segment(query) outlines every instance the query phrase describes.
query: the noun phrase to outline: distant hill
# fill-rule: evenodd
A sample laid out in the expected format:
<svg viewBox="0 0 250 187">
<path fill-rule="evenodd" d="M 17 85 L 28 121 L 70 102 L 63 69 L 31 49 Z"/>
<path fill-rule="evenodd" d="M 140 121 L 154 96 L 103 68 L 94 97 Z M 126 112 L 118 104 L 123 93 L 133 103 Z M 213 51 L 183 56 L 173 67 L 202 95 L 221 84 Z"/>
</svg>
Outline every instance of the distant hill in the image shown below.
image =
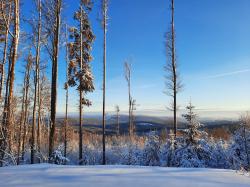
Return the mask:
<svg viewBox="0 0 250 187">
<path fill-rule="evenodd" d="M 140 115 L 135 117 L 135 123 L 136 133 L 140 135 L 141 134 L 149 133 L 151 131 L 155 131 L 157 132 L 168 131 L 173 127 L 172 118 L 169 117 L 147 116 Z M 87 131 L 95 133 L 101 133 L 102 129 L 102 120 L 101 116 L 86 116 L 83 120 L 83 128 Z M 221 127 L 227 129 L 235 128 L 235 127 L 238 123 L 237 121 L 229 120 L 202 120 L 201 123 L 204 124 L 204 128 L 212 129 Z M 115 134 L 116 132 L 117 127 L 116 120 L 116 116 L 110 115 L 108 115 L 106 119 L 106 130 L 107 134 Z M 128 132 L 128 116 L 126 115 L 121 115 L 120 118 L 120 134 L 127 134 Z M 70 125 L 74 127 L 78 130 L 78 117 L 71 117 L 70 120 Z M 183 129 L 186 127 L 186 123 L 183 119 L 179 119 L 178 123 L 178 127 L 179 129 Z M 57 123 L 60 127 L 63 123 L 64 118 L 57 118 Z"/>
</svg>

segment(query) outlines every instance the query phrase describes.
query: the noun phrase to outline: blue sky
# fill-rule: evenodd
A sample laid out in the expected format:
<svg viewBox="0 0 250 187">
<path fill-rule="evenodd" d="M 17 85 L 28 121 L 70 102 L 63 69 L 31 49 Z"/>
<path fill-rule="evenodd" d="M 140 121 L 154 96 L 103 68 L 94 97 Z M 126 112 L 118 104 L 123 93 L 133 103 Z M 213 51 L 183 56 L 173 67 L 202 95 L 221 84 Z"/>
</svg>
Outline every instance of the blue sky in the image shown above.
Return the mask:
<svg viewBox="0 0 250 187">
<path fill-rule="evenodd" d="M 191 99 L 198 109 L 218 111 L 223 110 L 230 110 L 237 111 L 250 109 L 250 13 L 250 0 L 176 0 L 175 6 L 176 10 L 175 24 L 176 28 L 176 43 L 180 75 L 185 88 L 178 96 L 178 104 L 182 109 Z M 124 61 L 129 58 L 132 62 L 132 94 L 138 104 L 138 111 L 165 111 L 170 102 L 170 98 L 164 94 L 164 67 L 166 60 L 164 42 L 164 35 L 170 24 L 169 0 L 110 0 L 109 11 L 109 18 L 107 38 L 107 111 L 113 111 L 116 104 L 120 105 L 122 110 L 126 112 L 128 100 L 126 83 L 124 77 Z M 92 63 L 96 89 L 94 93 L 90 93 L 88 97 L 93 101 L 93 105 L 84 111 L 95 112 L 101 111 L 102 95 L 101 87 L 102 81 L 102 31 L 98 18 L 100 14 L 100 1 L 96 1 L 90 16 L 96 38 L 92 52 L 94 59 Z M 60 50 L 58 97 L 58 112 L 63 113 L 65 109 L 63 83 L 65 79 L 65 57 L 64 48 Z M 78 4 L 76 0 L 65 0 L 65 6 L 63 14 L 69 25 L 74 25 L 73 13 L 77 8 Z M 77 112 L 78 95 L 74 88 L 70 88 L 70 112 Z M 23 5 L 23 14 L 28 15 L 31 8 L 25 1 Z"/>
</svg>

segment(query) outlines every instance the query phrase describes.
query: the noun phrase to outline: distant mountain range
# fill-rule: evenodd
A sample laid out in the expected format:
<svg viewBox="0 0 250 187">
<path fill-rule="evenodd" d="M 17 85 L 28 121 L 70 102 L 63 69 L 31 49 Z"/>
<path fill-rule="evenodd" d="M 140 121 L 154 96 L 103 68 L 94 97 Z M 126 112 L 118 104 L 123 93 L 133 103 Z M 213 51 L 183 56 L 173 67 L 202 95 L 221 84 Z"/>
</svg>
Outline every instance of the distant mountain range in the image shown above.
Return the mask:
<svg viewBox="0 0 250 187">
<path fill-rule="evenodd" d="M 172 118 L 168 117 L 152 116 L 142 115 L 138 115 L 135 119 L 135 126 L 137 134 L 143 134 L 152 131 L 160 132 L 165 131 L 169 131 L 173 126 Z M 87 131 L 95 133 L 101 133 L 102 127 L 102 115 L 86 115 L 83 120 L 83 128 Z M 232 120 L 222 119 L 218 120 L 214 119 L 201 119 L 201 123 L 204 124 L 204 128 L 216 128 L 220 127 L 229 128 L 230 126 L 234 126 L 238 124 L 238 120 Z M 107 134 L 115 134 L 117 129 L 116 115 L 107 115 L 106 120 L 106 128 Z M 122 115 L 119 117 L 120 125 L 120 134 L 128 133 L 128 115 Z M 74 127 L 78 130 L 78 119 L 77 115 L 70 117 L 70 125 Z M 186 126 L 186 123 L 184 119 L 179 117 L 178 124 L 178 128 L 183 130 Z M 58 125 L 62 125 L 64 118 L 59 116 L 57 119 Z"/>
</svg>

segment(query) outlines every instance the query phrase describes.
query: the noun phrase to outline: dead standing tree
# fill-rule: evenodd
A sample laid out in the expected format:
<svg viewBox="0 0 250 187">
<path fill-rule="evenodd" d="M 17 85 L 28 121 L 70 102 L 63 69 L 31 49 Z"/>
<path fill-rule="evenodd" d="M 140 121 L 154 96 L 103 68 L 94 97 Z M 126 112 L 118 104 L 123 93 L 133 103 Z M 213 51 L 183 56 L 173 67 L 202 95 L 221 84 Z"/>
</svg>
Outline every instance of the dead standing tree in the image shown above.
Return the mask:
<svg viewBox="0 0 250 187">
<path fill-rule="evenodd" d="M 103 87 L 102 85 L 103 92 L 103 108 L 102 121 L 102 135 L 103 153 L 103 157 L 102 164 L 104 165 L 106 164 L 105 141 L 106 131 L 105 133 L 106 119 L 106 115 L 105 111 L 106 107 L 106 40 L 107 26 L 107 22 L 108 16 L 107 18 L 108 4 L 108 0 L 103 0 L 102 3 L 102 14 L 103 18 L 102 22 L 103 30 Z"/>
<path fill-rule="evenodd" d="M 12 37 L 12 43 L 9 68 L 8 77 L 8 86 L 6 85 L 7 90 L 8 94 L 6 95 L 5 100 L 2 125 L 1 130 L 1 132 L 3 137 L 0 141 L 0 159 L 1 165 L 4 158 L 5 152 L 7 147 L 7 143 L 10 136 L 9 128 L 11 125 L 11 105 L 13 98 L 14 83 L 15 75 L 15 65 L 17 60 L 18 46 L 19 42 L 20 22 L 20 15 L 19 9 L 20 7 L 19 0 L 14 0 L 14 6 L 13 15 L 14 22 L 13 29 L 13 33 L 10 32 Z"/>
<path fill-rule="evenodd" d="M 22 98 L 21 115 L 20 121 L 19 123 L 18 142 L 17 162 L 17 165 L 21 164 L 20 163 L 20 159 L 21 147 L 24 146 L 25 142 L 25 141 L 22 142 L 23 139 L 25 139 L 26 133 L 27 114 L 28 107 L 29 101 L 28 102 L 29 97 L 30 81 L 30 72 L 33 61 L 31 54 L 29 53 L 26 59 L 25 73 L 24 77 L 22 94 L 23 94 Z"/>
<path fill-rule="evenodd" d="M 33 27 L 34 39 L 36 55 L 35 60 L 35 68 L 34 87 L 35 91 L 34 92 L 33 108 L 32 123 L 32 128 L 31 147 L 31 164 L 34 164 L 35 154 L 35 137 L 36 131 L 35 133 L 36 127 L 36 114 L 37 98 L 39 102 L 39 98 L 37 96 L 40 94 L 37 92 L 41 91 L 38 89 L 39 85 L 39 80 L 40 62 L 40 56 L 41 38 L 41 29 L 42 19 L 41 4 L 41 0 L 37 0 L 38 22 L 37 20 L 37 23 L 33 23 Z M 40 127 L 40 122 L 38 117 L 38 130 Z M 40 129 L 37 134 L 38 137 L 40 137 Z M 38 142 L 36 143 L 40 144 L 40 142 Z M 40 138 L 38 138 L 38 141 L 39 141 Z"/>
<path fill-rule="evenodd" d="M 10 29 L 10 25 L 12 18 L 12 3 L 14 3 L 10 0 L 9 1 L 3 0 L 1 0 L 0 3 L 0 15 L 2 19 L 1 20 L 1 32 L 3 32 L 4 42 L 3 53 L 3 57 L 2 62 L 0 65 L 0 75 L 1 73 L 0 80 L 0 101 L 2 101 L 2 91 L 4 86 L 5 76 L 5 66 L 7 59 L 8 40 L 9 36 Z"/>
<path fill-rule="evenodd" d="M 58 64 L 59 42 L 59 37 L 61 25 L 61 12 L 62 0 L 45 0 L 42 4 L 42 14 L 44 18 L 44 27 L 46 35 L 47 40 L 48 40 L 45 46 L 50 57 L 52 62 L 52 68 L 51 89 L 51 103 L 50 112 L 49 143 L 49 161 L 52 162 L 51 157 L 52 159 L 52 154 L 54 150 L 55 133 L 56 119 L 56 114 L 57 92 L 57 84 L 58 68 Z"/>
<path fill-rule="evenodd" d="M 177 132 L 177 95 L 180 90 L 182 87 L 177 70 L 176 55 L 175 40 L 175 36 L 174 17 L 174 0 L 171 0 L 171 26 L 170 31 L 166 33 L 166 47 L 167 63 L 165 67 L 165 69 L 168 74 L 166 77 L 166 87 L 167 89 L 166 94 L 170 96 L 173 100 L 173 102 L 171 108 L 170 108 L 173 112 L 173 116 L 174 134 L 176 138 Z"/>
<path fill-rule="evenodd" d="M 129 104 L 129 108 L 128 115 L 129 119 L 128 122 L 129 120 L 128 126 L 129 124 L 129 136 L 132 137 L 133 133 L 132 115 L 132 111 L 133 101 L 131 93 L 131 63 L 127 62 L 126 61 L 124 65 L 125 69 L 125 78 L 127 82 L 128 88 L 128 94 Z"/>
<path fill-rule="evenodd" d="M 119 112 L 120 114 L 120 109 L 118 105 L 115 106 L 116 117 L 117 129 L 116 129 L 118 137 L 120 133 L 120 116 Z"/>
<path fill-rule="evenodd" d="M 64 129 L 64 156 L 66 159 L 67 155 L 67 136 L 68 120 L 68 38 L 67 40 L 68 36 L 68 28 L 66 24 L 65 29 L 65 36 L 66 42 L 65 47 L 65 51 L 66 57 L 65 55 L 66 67 L 66 81 L 64 86 L 65 92 L 66 90 L 65 97 L 65 112 Z"/>
</svg>

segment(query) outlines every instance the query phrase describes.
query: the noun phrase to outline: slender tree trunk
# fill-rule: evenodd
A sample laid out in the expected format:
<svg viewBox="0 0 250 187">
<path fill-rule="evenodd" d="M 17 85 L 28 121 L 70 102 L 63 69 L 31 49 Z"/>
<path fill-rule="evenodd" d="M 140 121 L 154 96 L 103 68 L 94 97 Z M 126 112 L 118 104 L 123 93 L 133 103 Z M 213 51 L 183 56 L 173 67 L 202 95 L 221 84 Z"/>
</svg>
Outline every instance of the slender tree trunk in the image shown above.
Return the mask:
<svg viewBox="0 0 250 187">
<path fill-rule="evenodd" d="M 5 74 L 5 66 L 7 58 L 8 41 L 9 26 L 11 17 L 11 2 L 9 5 L 9 10 L 8 17 L 6 21 L 8 21 L 5 24 L 6 29 L 5 30 L 5 34 L 4 32 L 5 36 L 4 47 L 3 53 L 2 68 L 1 66 L 2 70 L 0 80 L 0 102 L 2 99 L 2 91 L 4 86 Z"/>
<path fill-rule="evenodd" d="M 119 111 L 117 111 L 117 133 L 118 137 L 120 133 L 120 129 L 119 118 Z"/>
<path fill-rule="evenodd" d="M 14 32 L 13 45 L 13 49 L 11 57 L 11 63 L 9 64 L 10 68 L 9 75 L 9 83 L 8 90 L 9 88 L 7 99 L 7 104 L 5 107 L 3 116 L 4 116 L 3 124 L 4 128 L 3 133 L 5 140 L 2 140 L 1 143 L 2 154 L 0 155 L 1 157 L 1 161 L 4 157 L 6 148 L 7 147 L 6 140 L 7 138 L 7 142 L 10 137 L 9 127 L 11 126 L 11 105 L 13 98 L 14 83 L 15 75 L 15 65 L 17 58 L 17 54 L 19 38 L 19 0 L 15 0 L 14 3 Z"/>
<path fill-rule="evenodd" d="M 66 98 L 65 114 L 64 132 L 64 156 L 66 159 L 67 155 L 67 136 L 68 120 L 68 71 L 67 73 L 68 67 L 68 43 L 67 36 L 68 38 L 67 29 L 68 31 L 67 24 L 65 30 L 66 46 L 66 59 L 65 57 L 66 63 L 66 83 L 65 87 L 66 91 L 66 96 L 65 100 Z M 66 164 L 66 163 L 67 162 L 63 163 Z"/>
<path fill-rule="evenodd" d="M 39 12 L 38 29 L 37 38 L 38 36 L 37 51 L 37 58 L 38 62 L 37 80 L 37 87 L 38 91 L 37 95 L 38 103 L 38 113 L 37 130 L 37 149 L 40 154 L 41 134 L 41 124 L 40 126 L 41 120 L 41 97 L 40 80 L 40 56 L 41 38 L 41 29 L 42 15 L 41 4 L 41 0 L 39 0 L 38 5 Z M 40 160 L 39 161 L 40 163 Z"/>
<path fill-rule="evenodd" d="M 82 141 L 83 136 L 82 127 L 82 106 L 83 92 L 80 87 L 79 91 L 79 165 L 82 165 L 83 163 L 82 147 L 83 139 Z M 81 2 L 80 9 L 81 13 L 80 18 L 80 71 L 82 71 L 83 55 L 83 43 L 82 45 L 83 39 L 82 33 L 83 31 L 82 19 L 83 13 L 82 4 Z M 80 86 L 82 85 L 82 75 L 80 78 Z"/>
<path fill-rule="evenodd" d="M 172 35 L 171 33 L 172 40 L 172 44 L 171 42 L 172 48 L 172 63 L 173 79 L 174 83 L 173 98 L 174 101 L 173 102 L 174 121 L 174 134 L 176 139 L 177 133 L 177 80 L 176 67 L 175 50 L 175 37 L 174 20 L 174 0 L 171 0 L 171 11 L 172 9 L 171 16 L 171 29 Z"/>
<path fill-rule="evenodd" d="M 107 0 L 103 0 L 103 28 L 103 48 L 103 106 L 102 123 L 102 134 L 103 152 L 103 159 L 102 164 L 105 165 L 106 163 L 106 159 L 105 154 L 106 156 L 105 149 L 105 138 L 106 134 L 105 129 L 105 115 L 107 114 L 105 114 L 106 90 L 106 43 L 107 23 Z"/>
<path fill-rule="evenodd" d="M 51 106 L 50 125 L 49 145 L 49 157 L 51 163 L 51 159 L 54 148 L 54 141 L 56 117 L 56 113 L 57 93 L 57 84 L 58 64 L 58 60 L 59 44 L 60 24 L 61 4 L 61 0 L 55 0 L 56 2 L 56 21 L 54 37 L 53 49 L 53 53 L 52 72 L 52 76 L 51 95 Z"/>
<path fill-rule="evenodd" d="M 23 135 L 22 139 L 21 158 L 22 162 L 24 159 L 25 147 L 25 143 L 27 131 L 28 112 L 29 102 L 29 96 L 30 80 L 30 71 L 32 63 L 32 60 L 29 58 L 32 58 L 30 55 L 27 60 L 27 65 L 26 69 L 27 75 L 25 81 L 25 99 L 24 103 L 25 105 L 24 110 L 23 125 L 22 123 L 23 127 Z"/>
<path fill-rule="evenodd" d="M 24 78 L 23 89 L 23 95 L 22 100 L 21 115 L 19 125 L 18 140 L 18 147 L 17 160 L 17 164 L 18 166 L 20 162 L 20 158 L 21 144 L 21 140 L 22 132 L 23 122 L 24 116 L 25 104 L 26 88 L 27 88 L 26 84 L 27 74 L 27 68 L 26 66 L 26 70 Z"/>
<path fill-rule="evenodd" d="M 37 35 L 36 52 L 36 56 L 35 73 L 35 92 L 34 96 L 33 113 L 32 130 L 31 147 L 31 164 L 34 164 L 35 152 L 35 137 L 36 131 L 35 133 L 36 127 L 36 113 L 37 99 L 40 99 L 38 98 L 37 98 L 39 90 L 38 91 L 39 81 L 39 73 L 40 55 L 40 44 L 41 26 L 41 0 L 39 0 L 38 5 L 39 12 L 38 29 Z M 38 126 L 38 133 L 40 133 L 40 126 Z M 39 138 L 37 133 L 37 135 L 37 141 Z M 41 125 L 40 124 L 38 121 L 39 125 Z M 39 121 L 39 117 L 38 120 Z M 39 103 L 39 100 L 38 101 Z M 40 137 L 40 134 L 39 135 Z"/>
</svg>

